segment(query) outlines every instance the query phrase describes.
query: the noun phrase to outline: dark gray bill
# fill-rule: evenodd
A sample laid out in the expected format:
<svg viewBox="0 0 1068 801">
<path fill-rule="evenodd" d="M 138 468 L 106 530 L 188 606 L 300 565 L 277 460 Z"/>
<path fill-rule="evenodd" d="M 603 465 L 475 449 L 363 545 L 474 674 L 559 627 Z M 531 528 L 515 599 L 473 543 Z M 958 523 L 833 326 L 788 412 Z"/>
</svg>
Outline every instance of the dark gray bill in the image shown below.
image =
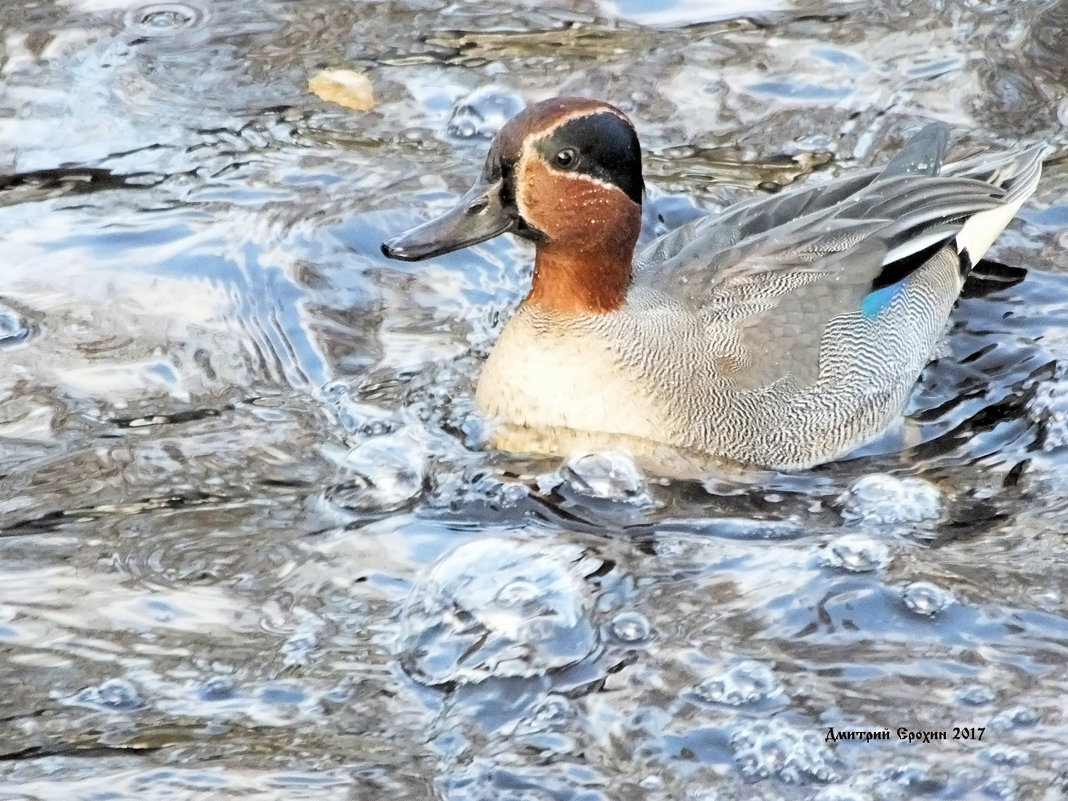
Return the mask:
<svg viewBox="0 0 1068 801">
<path fill-rule="evenodd" d="M 480 181 L 465 194 L 454 208 L 435 218 L 403 233 L 383 243 L 381 247 L 383 254 L 390 258 L 408 261 L 415 261 L 439 255 L 480 243 L 513 229 L 516 223 L 503 205 L 500 194 L 501 184 L 499 180 L 489 184 Z"/>
</svg>

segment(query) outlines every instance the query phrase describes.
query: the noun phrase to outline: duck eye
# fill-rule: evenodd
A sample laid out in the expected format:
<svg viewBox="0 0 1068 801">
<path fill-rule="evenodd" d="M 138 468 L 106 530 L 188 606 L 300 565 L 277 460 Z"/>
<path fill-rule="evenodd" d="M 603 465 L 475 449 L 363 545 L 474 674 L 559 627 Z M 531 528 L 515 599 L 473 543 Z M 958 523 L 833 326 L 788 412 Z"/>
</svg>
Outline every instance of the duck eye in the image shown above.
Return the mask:
<svg viewBox="0 0 1068 801">
<path fill-rule="evenodd" d="M 577 165 L 579 158 L 578 152 L 573 148 L 565 148 L 557 153 L 554 158 L 554 164 L 561 169 L 571 169 Z"/>
</svg>

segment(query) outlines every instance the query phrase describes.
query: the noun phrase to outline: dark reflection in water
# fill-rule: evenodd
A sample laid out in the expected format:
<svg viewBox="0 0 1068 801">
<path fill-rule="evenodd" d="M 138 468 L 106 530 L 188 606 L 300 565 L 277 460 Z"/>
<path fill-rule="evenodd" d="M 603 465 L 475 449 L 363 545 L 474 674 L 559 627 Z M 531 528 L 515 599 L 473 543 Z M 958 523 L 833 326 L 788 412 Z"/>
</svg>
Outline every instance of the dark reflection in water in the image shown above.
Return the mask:
<svg viewBox="0 0 1068 801">
<path fill-rule="evenodd" d="M 530 8 L 506 3 L 7 2 L 0 5 L 0 242 L 0 687 L 0 798 L 617 799 L 804 798 L 808 799 L 1041 798 L 1068 785 L 1065 453 L 1068 446 L 1065 128 L 1065 3 L 553 2 Z M 958 153 L 1038 139 L 1051 144 L 1042 186 L 1009 230 L 971 280 L 939 352 L 920 380 L 901 431 L 858 458 L 803 473 L 660 480 L 616 454 L 577 455 L 564 463 L 484 452 L 471 394 L 480 363 L 527 281 L 528 247 L 505 239 L 417 266 L 384 261 L 377 248 L 382 236 L 446 206 L 478 170 L 491 131 L 522 103 L 560 92 L 603 96 L 634 116 L 644 141 L 650 195 L 646 237 L 738 199 L 880 162 L 926 117 L 950 121 Z M 342 66 L 367 73 L 378 105 L 360 113 L 322 102 L 306 86 L 319 69 Z M 827 730 L 890 732 L 890 740 L 828 739 Z M 950 737 L 920 745 L 898 738 L 898 728 Z"/>
</svg>

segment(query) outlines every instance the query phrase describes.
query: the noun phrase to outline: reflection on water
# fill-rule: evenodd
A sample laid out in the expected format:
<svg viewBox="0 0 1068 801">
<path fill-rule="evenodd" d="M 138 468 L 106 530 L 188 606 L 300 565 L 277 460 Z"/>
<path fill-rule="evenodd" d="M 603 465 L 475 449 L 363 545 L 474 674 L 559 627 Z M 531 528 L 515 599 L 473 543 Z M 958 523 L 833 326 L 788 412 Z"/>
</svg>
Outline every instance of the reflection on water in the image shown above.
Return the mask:
<svg viewBox="0 0 1068 801">
<path fill-rule="evenodd" d="M 1068 287 L 1063 279 L 1068 180 L 1064 167 L 1064 3 L 756 3 L 551 2 L 534 8 L 504 3 L 126 3 L 110 0 L 8 3 L 0 16 L 0 232 L 4 256 L 0 306 L 0 798 L 616 799 L 1045 797 L 1066 787 L 1068 615 L 1064 551 Z M 480 168 L 487 136 L 522 103 L 556 93 L 600 95 L 634 115 L 644 142 L 650 191 L 647 236 L 745 196 L 883 161 L 925 116 L 953 123 L 959 153 L 1036 138 L 1052 144 L 1043 185 L 990 255 L 1011 266 L 977 270 L 936 359 L 920 379 L 899 441 L 919 443 L 794 475 L 708 476 L 702 481 L 667 481 L 618 453 L 579 454 L 562 462 L 488 452 L 470 394 L 481 361 L 527 280 L 528 247 L 505 239 L 417 266 L 384 261 L 377 248 L 384 235 L 445 207 Z M 307 92 L 307 78 L 329 67 L 354 68 L 370 76 L 379 105 L 362 114 L 326 104 Z M 954 730 L 967 737 L 915 744 L 897 733 Z M 890 732 L 890 740 L 828 739 L 828 731 Z"/>
</svg>

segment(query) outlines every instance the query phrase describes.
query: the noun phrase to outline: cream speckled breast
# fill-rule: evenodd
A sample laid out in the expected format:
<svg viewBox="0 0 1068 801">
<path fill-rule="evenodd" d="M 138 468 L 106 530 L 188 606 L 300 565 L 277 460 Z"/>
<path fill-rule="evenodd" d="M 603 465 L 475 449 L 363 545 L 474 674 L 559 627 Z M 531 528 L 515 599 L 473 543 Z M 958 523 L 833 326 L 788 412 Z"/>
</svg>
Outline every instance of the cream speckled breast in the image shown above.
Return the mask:
<svg viewBox="0 0 1068 801">
<path fill-rule="evenodd" d="M 515 425 L 539 429 L 566 428 L 615 433 L 638 437 L 647 437 L 662 426 L 662 415 L 657 413 L 654 402 L 642 389 L 642 383 L 594 331 L 587 327 L 533 313 L 523 306 L 505 327 L 483 368 L 476 392 L 476 401 L 483 413 Z"/>
</svg>

